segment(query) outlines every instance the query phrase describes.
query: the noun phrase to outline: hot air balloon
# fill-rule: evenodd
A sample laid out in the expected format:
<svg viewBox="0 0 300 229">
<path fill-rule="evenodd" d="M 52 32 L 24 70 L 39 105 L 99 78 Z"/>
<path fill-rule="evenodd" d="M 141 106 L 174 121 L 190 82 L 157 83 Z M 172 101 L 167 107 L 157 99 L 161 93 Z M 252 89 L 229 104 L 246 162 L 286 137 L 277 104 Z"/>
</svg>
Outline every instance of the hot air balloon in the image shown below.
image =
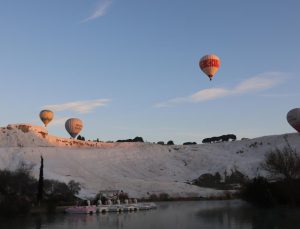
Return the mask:
<svg viewBox="0 0 300 229">
<path fill-rule="evenodd" d="M 74 138 L 79 134 L 83 127 L 83 123 L 80 119 L 76 118 L 72 118 L 68 119 L 65 123 L 65 127 L 68 132 L 71 136 L 72 137 Z"/>
<path fill-rule="evenodd" d="M 300 108 L 295 108 L 291 110 L 287 113 L 287 120 L 290 125 L 299 132 L 300 132 Z"/>
<path fill-rule="evenodd" d="M 219 68 L 221 63 L 219 57 L 213 54 L 209 54 L 211 55 L 206 55 L 201 58 L 199 62 L 199 66 L 202 71 L 212 80 L 212 78 L 216 72 L 217 72 Z"/>
<path fill-rule="evenodd" d="M 44 122 L 45 128 L 49 123 L 50 122 L 51 122 L 54 116 L 54 113 L 50 110 L 42 110 L 39 115 L 41 120 L 42 120 L 43 124 Z"/>
</svg>

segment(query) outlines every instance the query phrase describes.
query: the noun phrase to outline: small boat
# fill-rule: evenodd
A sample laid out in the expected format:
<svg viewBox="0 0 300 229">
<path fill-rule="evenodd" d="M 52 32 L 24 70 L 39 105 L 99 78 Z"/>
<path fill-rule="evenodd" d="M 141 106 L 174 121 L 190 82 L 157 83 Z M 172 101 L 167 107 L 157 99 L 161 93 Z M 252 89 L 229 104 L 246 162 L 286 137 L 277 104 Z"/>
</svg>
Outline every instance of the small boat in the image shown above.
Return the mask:
<svg viewBox="0 0 300 229">
<path fill-rule="evenodd" d="M 149 204 L 148 202 L 148 206 L 151 208 L 149 209 L 156 209 L 157 207 L 157 206 L 154 202 L 150 202 Z"/>
<path fill-rule="evenodd" d="M 124 205 L 124 211 L 135 211 L 139 210 L 138 206 L 137 206 L 133 204 L 128 204 Z"/>
<path fill-rule="evenodd" d="M 109 206 L 103 205 L 98 205 L 96 209 L 96 212 L 99 213 L 105 213 L 109 212 Z"/>
<path fill-rule="evenodd" d="M 109 205 L 108 207 L 108 211 L 111 212 L 120 212 L 124 211 L 124 206 L 119 204 L 117 205 Z"/>
<path fill-rule="evenodd" d="M 149 205 L 146 203 L 138 203 L 137 206 L 140 210 L 150 210 L 151 209 Z"/>
<path fill-rule="evenodd" d="M 96 206 L 72 206 L 74 207 L 70 207 L 64 210 L 68 213 L 75 214 L 91 214 L 96 213 L 97 209 Z"/>
<path fill-rule="evenodd" d="M 155 203 L 151 202 L 149 203 L 139 203 L 135 204 L 138 208 L 140 210 L 148 210 L 157 208 L 157 205 Z"/>
</svg>

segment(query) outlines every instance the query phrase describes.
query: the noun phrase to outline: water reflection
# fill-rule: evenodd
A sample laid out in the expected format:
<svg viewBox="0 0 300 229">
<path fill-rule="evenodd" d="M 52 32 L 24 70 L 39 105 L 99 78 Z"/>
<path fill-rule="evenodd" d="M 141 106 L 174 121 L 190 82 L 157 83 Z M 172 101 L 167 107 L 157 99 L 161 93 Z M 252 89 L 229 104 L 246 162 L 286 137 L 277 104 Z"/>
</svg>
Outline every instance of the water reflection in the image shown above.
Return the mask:
<svg viewBox="0 0 300 229">
<path fill-rule="evenodd" d="M 199 220 L 204 222 L 208 224 L 212 222 L 215 224 L 222 226 L 222 228 L 252 228 L 251 224 L 251 220 L 249 218 L 249 212 L 256 211 L 252 207 L 242 202 L 238 201 L 214 201 L 210 203 L 208 202 L 204 202 L 200 210 L 197 211 L 196 215 L 199 219 Z"/>
<path fill-rule="evenodd" d="M 219 201 L 214 203 L 208 204 L 205 209 L 200 209 L 196 214 L 198 218 L 202 221 L 206 221 L 207 225 L 210 222 L 216 222 L 224 228 L 246 228 L 259 229 L 264 228 L 273 229 L 284 228 L 282 229 L 293 228 L 297 228 L 297 225 L 300 225 L 300 209 L 294 208 L 280 208 L 268 209 L 256 208 L 245 203 L 240 201 L 229 201 L 221 202 Z"/>
<path fill-rule="evenodd" d="M 72 215 L 62 214 L 51 216 L 39 216 L 23 218 L 0 220 L 0 228 L 17 229 L 25 229 L 29 228 L 44 229 L 75 229 L 79 228 L 88 229 L 100 228 L 117 229 L 139 229 L 168 228 L 177 229 L 187 228 L 191 229 L 195 228 L 216 229 L 233 229 L 237 228 L 242 229 L 259 229 L 263 228 L 274 229 L 285 228 L 283 229 L 296 228 L 300 225 L 300 209 L 289 209 L 285 208 L 269 209 L 258 209 L 238 200 L 231 201 L 202 201 L 180 202 L 170 202 L 158 203 L 158 209 L 154 210 L 119 214 L 113 213 L 94 215 Z"/>
<path fill-rule="evenodd" d="M 41 217 L 37 217 L 39 218 L 36 218 L 35 223 L 36 226 L 34 227 L 37 229 L 41 229 L 42 227 L 42 221 Z"/>
</svg>

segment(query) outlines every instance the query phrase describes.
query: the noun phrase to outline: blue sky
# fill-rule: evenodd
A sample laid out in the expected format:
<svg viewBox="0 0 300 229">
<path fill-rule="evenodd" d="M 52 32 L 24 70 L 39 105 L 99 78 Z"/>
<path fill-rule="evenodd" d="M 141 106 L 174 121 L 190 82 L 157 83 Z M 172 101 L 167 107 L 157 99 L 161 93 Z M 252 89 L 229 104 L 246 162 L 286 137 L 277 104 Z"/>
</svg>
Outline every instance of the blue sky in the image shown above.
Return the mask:
<svg viewBox="0 0 300 229">
<path fill-rule="evenodd" d="M 295 132 L 286 121 L 286 114 L 291 108 L 300 107 L 299 76 L 300 56 L 300 0 L 244 1 L 154 0 L 96 0 L 32 1 L 11 0 L 0 2 L 0 56 L 1 126 L 23 122 L 41 125 L 38 115 L 41 109 L 49 108 L 55 111 L 55 118 L 48 128 L 50 134 L 69 137 L 64 128 L 64 121 L 70 117 L 81 118 L 85 124 L 82 133 L 87 139 L 114 140 L 143 136 L 144 140 L 152 142 L 172 140 L 178 144 L 187 141 L 201 142 L 202 138 L 231 133 L 236 134 L 238 138 L 259 136 Z M 216 53 L 221 58 L 221 67 L 211 82 L 198 67 L 198 61 L 204 54 Z"/>
</svg>

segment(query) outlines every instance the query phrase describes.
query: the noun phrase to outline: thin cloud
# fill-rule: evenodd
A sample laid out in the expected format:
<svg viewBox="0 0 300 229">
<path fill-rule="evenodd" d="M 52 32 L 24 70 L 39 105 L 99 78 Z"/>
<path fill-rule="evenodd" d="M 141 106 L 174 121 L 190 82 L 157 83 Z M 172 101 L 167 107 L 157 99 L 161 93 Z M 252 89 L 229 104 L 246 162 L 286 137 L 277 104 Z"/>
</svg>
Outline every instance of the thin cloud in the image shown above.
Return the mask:
<svg viewBox="0 0 300 229">
<path fill-rule="evenodd" d="M 266 90 L 274 87 L 280 84 L 286 78 L 286 74 L 275 72 L 269 72 L 252 77 L 243 81 L 234 87 L 232 88 L 216 88 L 204 89 L 197 92 L 191 95 L 184 97 L 180 97 L 176 98 L 163 102 L 155 104 L 155 107 L 161 108 L 162 107 L 170 107 L 181 104 L 186 103 L 196 103 L 201 102 L 223 98 L 227 96 L 231 96 L 249 93 L 257 91 Z"/>
<path fill-rule="evenodd" d="M 199 102 L 216 99 L 222 97 L 227 96 L 231 94 L 231 91 L 227 89 L 221 88 L 213 88 L 209 89 L 206 89 L 199 91 L 188 97 L 188 101 L 195 102 Z"/>
<path fill-rule="evenodd" d="M 98 5 L 95 9 L 93 13 L 90 16 L 80 22 L 84 23 L 91 20 L 94 20 L 105 15 L 112 2 L 112 0 L 101 0 Z"/>
<path fill-rule="evenodd" d="M 299 97 L 300 95 L 300 93 L 282 93 L 280 94 L 261 94 L 261 96 L 271 98 L 279 98 L 294 97 Z"/>
<path fill-rule="evenodd" d="M 174 106 L 174 105 L 183 103 L 188 102 L 189 102 L 189 98 L 188 97 L 184 98 L 186 97 L 178 97 L 180 98 L 176 98 L 168 100 L 168 101 L 155 104 L 155 107 L 159 108 L 168 107 Z"/>
<path fill-rule="evenodd" d="M 271 73 L 260 74 L 260 75 L 253 77 L 242 82 L 236 87 L 234 91 L 237 93 L 243 93 L 271 88 L 277 85 L 282 82 L 284 77 L 282 73 L 271 72 Z"/>
<path fill-rule="evenodd" d="M 102 106 L 106 106 L 110 101 L 109 99 L 95 99 L 97 100 L 82 101 L 78 101 L 61 104 L 49 105 L 44 106 L 43 108 L 45 109 L 49 109 L 55 111 L 63 111 L 68 110 L 73 111 L 79 113 L 88 113 L 92 112 L 95 108 Z"/>
<path fill-rule="evenodd" d="M 66 120 L 70 118 L 71 117 L 54 117 L 54 118 L 51 122 L 51 126 L 61 126 L 65 124 Z"/>
</svg>

